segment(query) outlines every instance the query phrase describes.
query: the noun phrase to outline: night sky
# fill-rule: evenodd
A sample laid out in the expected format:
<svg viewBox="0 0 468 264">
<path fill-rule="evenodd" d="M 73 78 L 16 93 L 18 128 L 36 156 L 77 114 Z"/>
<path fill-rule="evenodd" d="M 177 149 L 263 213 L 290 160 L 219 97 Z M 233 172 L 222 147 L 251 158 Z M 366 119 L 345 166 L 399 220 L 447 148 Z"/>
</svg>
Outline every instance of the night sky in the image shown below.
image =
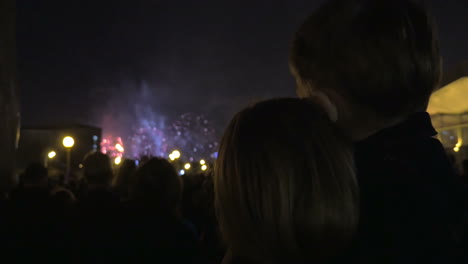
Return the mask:
<svg viewBox="0 0 468 264">
<path fill-rule="evenodd" d="M 114 117 L 118 124 L 118 115 L 123 115 L 141 101 L 150 106 L 157 115 L 175 116 L 185 112 L 203 113 L 216 122 L 217 126 L 224 126 L 231 114 L 253 100 L 294 95 L 294 83 L 288 72 L 287 59 L 288 47 L 293 33 L 302 20 L 323 1 L 287 0 L 228 1 L 214 0 L 195 1 L 119 0 L 69 0 L 65 1 L 37 0 L 17 0 L 17 34 L 19 79 L 21 90 L 23 124 L 32 125 L 59 123 L 82 123 L 102 126 L 103 116 Z M 432 0 L 431 6 L 439 27 L 444 64 L 447 68 L 460 61 L 468 59 L 468 35 L 466 31 L 468 23 L 468 6 L 465 1 L 451 0 L 446 1 Z"/>
</svg>

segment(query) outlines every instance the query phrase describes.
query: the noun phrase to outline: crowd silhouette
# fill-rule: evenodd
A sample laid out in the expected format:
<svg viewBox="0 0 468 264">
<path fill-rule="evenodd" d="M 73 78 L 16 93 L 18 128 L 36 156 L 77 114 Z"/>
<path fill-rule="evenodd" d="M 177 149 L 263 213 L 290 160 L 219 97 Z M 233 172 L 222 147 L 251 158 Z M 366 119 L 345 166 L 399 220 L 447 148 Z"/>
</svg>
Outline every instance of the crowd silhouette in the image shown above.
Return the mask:
<svg viewBox="0 0 468 264">
<path fill-rule="evenodd" d="M 31 164 L 20 177 L 20 184 L 2 204 L 2 238 L 9 242 L 6 246 L 12 255 L 31 261 L 38 257 L 57 258 L 58 260 L 64 257 L 77 263 L 94 263 L 99 261 L 124 263 L 139 262 L 169 261 L 173 263 L 220 263 L 224 253 L 219 240 L 213 208 L 208 206 L 213 204 L 213 185 L 212 174 L 202 175 L 189 175 L 183 180 L 169 161 L 159 158 L 151 158 L 137 168 L 133 160 L 125 160 L 115 176 L 108 156 L 99 152 L 93 152 L 84 157 L 80 188 L 74 193 L 67 186 L 57 185 L 48 182 L 48 170 L 42 164 Z M 183 192 L 186 198 L 182 199 Z"/>
</svg>

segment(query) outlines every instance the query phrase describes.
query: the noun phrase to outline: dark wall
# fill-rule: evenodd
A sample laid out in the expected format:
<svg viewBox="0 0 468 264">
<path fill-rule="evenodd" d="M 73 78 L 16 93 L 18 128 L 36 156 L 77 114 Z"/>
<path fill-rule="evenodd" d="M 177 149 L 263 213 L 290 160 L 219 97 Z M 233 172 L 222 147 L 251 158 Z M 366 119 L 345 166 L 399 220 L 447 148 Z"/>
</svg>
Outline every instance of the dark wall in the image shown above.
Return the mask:
<svg viewBox="0 0 468 264">
<path fill-rule="evenodd" d="M 16 4 L 15 0 L 1 0 L 0 3 L 0 193 L 4 193 L 10 189 L 14 184 L 13 177 L 15 150 L 17 140 L 19 121 L 19 112 L 16 82 L 16 52 L 15 48 L 16 44 L 16 31 L 15 27 L 16 21 Z"/>
<path fill-rule="evenodd" d="M 43 163 L 47 159 L 47 155 L 50 151 L 54 151 L 58 154 L 56 157 L 48 161 L 48 165 L 56 169 L 65 169 L 66 165 L 66 160 L 67 150 L 62 146 L 62 141 L 65 136 L 72 136 L 75 140 L 75 144 L 71 151 L 71 163 L 74 169 L 77 168 L 86 154 L 93 150 L 95 143 L 93 139 L 94 136 L 98 136 L 97 147 L 99 147 L 101 136 L 101 129 L 89 127 L 90 128 L 82 127 L 70 128 L 26 128 L 21 130 L 21 137 L 17 156 L 18 164 L 17 168 L 22 169 L 32 162 L 39 162 Z"/>
</svg>

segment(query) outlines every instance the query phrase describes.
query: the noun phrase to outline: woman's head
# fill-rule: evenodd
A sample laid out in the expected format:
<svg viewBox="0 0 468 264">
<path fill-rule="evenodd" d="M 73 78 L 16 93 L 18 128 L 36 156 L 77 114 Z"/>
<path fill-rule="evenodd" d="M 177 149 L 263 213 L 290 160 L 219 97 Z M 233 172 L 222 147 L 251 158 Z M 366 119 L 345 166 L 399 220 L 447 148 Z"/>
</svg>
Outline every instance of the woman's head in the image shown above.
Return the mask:
<svg viewBox="0 0 468 264">
<path fill-rule="evenodd" d="M 321 260 L 333 255 L 344 246 L 351 237 L 358 221 L 358 195 L 353 163 L 351 144 L 339 131 L 320 107 L 311 101 L 290 98 L 265 101 L 247 108 L 236 115 L 231 122 L 223 137 L 215 170 L 215 201 L 221 232 L 228 246 L 236 255 L 263 261 L 300 259 Z"/>
<path fill-rule="evenodd" d="M 131 194 L 132 199 L 136 200 L 150 206 L 153 206 L 162 210 L 177 211 L 181 201 L 182 189 L 182 183 L 178 176 L 174 167 L 167 160 L 160 158 L 152 158 L 137 169 L 135 176 L 135 183 L 132 189 Z"/>
</svg>

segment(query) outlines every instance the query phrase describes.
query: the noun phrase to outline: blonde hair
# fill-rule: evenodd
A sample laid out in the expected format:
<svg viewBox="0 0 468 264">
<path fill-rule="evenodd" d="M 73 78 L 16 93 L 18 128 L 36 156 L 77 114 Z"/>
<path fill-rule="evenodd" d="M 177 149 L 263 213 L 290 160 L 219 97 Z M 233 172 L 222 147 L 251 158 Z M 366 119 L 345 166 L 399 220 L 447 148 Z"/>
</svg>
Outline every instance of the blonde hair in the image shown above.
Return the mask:
<svg viewBox="0 0 468 264">
<path fill-rule="evenodd" d="M 215 206 L 222 236 L 233 255 L 261 262 L 275 263 L 305 260 L 323 260 L 335 255 L 343 248 L 352 237 L 358 222 L 358 188 L 355 176 L 351 144 L 335 126 L 317 104 L 304 99 L 285 98 L 261 102 L 240 112 L 233 118 L 223 136 L 215 169 Z"/>
</svg>

